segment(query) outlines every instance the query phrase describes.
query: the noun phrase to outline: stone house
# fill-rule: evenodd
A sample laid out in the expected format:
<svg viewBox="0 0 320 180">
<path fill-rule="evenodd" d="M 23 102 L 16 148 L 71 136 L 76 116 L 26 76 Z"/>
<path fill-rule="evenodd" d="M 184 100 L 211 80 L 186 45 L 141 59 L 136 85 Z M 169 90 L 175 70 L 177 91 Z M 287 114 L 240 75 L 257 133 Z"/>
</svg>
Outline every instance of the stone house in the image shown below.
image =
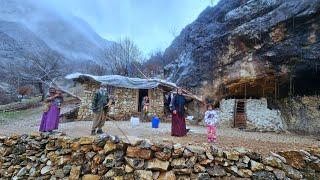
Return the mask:
<svg viewBox="0 0 320 180">
<path fill-rule="evenodd" d="M 136 115 L 140 114 L 142 105 L 141 107 L 142 100 L 144 96 L 148 96 L 150 100 L 149 105 L 149 115 L 156 115 L 160 117 L 164 115 L 165 111 L 165 93 L 166 93 L 177 87 L 174 83 L 170 83 L 159 79 L 150 79 L 130 78 L 122 76 L 116 75 L 96 76 L 85 74 L 76 73 L 66 76 L 67 79 L 70 79 L 82 86 L 83 90 L 82 90 L 80 107 L 79 107 L 77 119 L 80 120 L 91 120 L 93 114 L 91 106 L 94 94 L 98 91 L 101 83 L 106 84 L 108 87 L 109 96 L 115 100 L 109 111 L 109 116 L 116 119 L 120 119 L 127 118 L 132 115 Z"/>
</svg>

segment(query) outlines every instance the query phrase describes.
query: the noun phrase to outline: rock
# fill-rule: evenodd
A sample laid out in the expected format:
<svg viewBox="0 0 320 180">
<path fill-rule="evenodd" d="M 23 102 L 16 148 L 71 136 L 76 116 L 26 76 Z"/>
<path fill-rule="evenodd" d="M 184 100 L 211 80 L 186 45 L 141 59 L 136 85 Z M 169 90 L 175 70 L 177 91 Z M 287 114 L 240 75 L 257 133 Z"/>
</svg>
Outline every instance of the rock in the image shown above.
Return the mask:
<svg viewBox="0 0 320 180">
<path fill-rule="evenodd" d="M 287 174 L 283 171 L 278 169 L 274 169 L 273 172 L 274 173 L 276 178 L 280 180 L 281 180 L 285 179 L 286 175 Z"/>
<path fill-rule="evenodd" d="M 265 166 L 265 170 L 268 171 L 273 171 L 273 168 L 270 166 Z"/>
<path fill-rule="evenodd" d="M 135 179 L 148 180 L 154 179 L 153 178 L 153 176 L 152 171 L 141 170 L 138 170 L 134 171 L 134 173 Z"/>
<path fill-rule="evenodd" d="M 144 160 L 133 158 L 129 158 L 125 157 L 126 162 L 133 168 L 137 170 L 142 170 L 144 167 Z"/>
<path fill-rule="evenodd" d="M 147 159 L 151 159 L 151 150 L 146 149 L 142 149 L 138 147 L 129 146 L 127 149 L 127 156 L 129 157 L 138 158 Z"/>
<path fill-rule="evenodd" d="M 69 155 L 65 155 L 67 156 L 61 156 L 57 158 L 56 164 L 60 166 L 63 165 L 64 165 L 71 162 L 71 156 Z"/>
<path fill-rule="evenodd" d="M 203 154 L 205 152 L 205 148 L 204 148 L 200 146 L 187 146 L 186 148 L 192 152 L 198 154 Z"/>
<path fill-rule="evenodd" d="M 275 175 L 271 172 L 265 171 L 258 171 L 253 173 L 251 178 L 254 180 L 276 180 L 276 179 Z"/>
<path fill-rule="evenodd" d="M 90 161 L 96 154 L 95 152 L 90 152 L 86 153 L 85 158 L 86 156 L 86 159 Z"/>
<path fill-rule="evenodd" d="M 253 173 L 252 172 L 251 170 L 247 169 L 239 169 L 237 174 L 241 177 L 246 177 L 244 178 L 251 177 Z"/>
<path fill-rule="evenodd" d="M 207 173 L 199 173 L 197 174 L 196 175 L 194 178 L 191 179 L 204 180 L 210 180 L 211 179 L 209 174 Z"/>
<path fill-rule="evenodd" d="M 254 160 L 258 162 L 261 162 L 262 158 L 261 154 L 254 152 L 251 152 L 247 153 L 247 155 L 249 158 Z"/>
<path fill-rule="evenodd" d="M 125 172 L 128 173 L 132 173 L 134 170 L 134 168 L 129 165 L 126 165 L 125 168 Z"/>
<path fill-rule="evenodd" d="M 36 171 L 38 170 L 34 167 L 32 167 L 29 171 L 29 175 L 30 177 L 34 177 L 38 175 L 39 175 L 39 171 Z M 1 174 L 1 173 L 0 172 L 0 174 Z"/>
<path fill-rule="evenodd" d="M 76 150 L 80 149 L 80 142 L 78 141 L 74 142 L 70 145 L 71 150 L 74 151 L 78 151 Z"/>
<path fill-rule="evenodd" d="M 238 152 L 240 156 L 246 155 L 249 151 L 250 150 L 248 150 L 243 147 L 236 147 L 232 149 L 237 152 Z"/>
<path fill-rule="evenodd" d="M 226 168 L 228 172 L 234 175 L 237 175 L 238 173 L 238 167 L 233 165 L 234 166 L 231 166 Z"/>
<path fill-rule="evenodd" d="M 225 157 L 226 158 L 229 160 L 231 160 L 238 161 L 239 159 L 239 152 L 235 151 L 225 151 L 223 152 Z"/>
<path fill-rule="evenodd" d="M 250 169 L 253 171 L 259 171 L 264 169 L 264 165 L 261 163 L 257 162 L 253 160 L 250 160 Z"/>
<path fill-rule="evenodd" d="M 152 144 L 150 140 L 146 139 L 144 140 L 142 140 L 138 147 L 143 148 L 147 149 L 145 148 L 151 148 Z"/>
<path fill-rule="evenodd" d="M 52 167 L 50 166 L 44 166 L 41 170 L 41 175 L 49 175 Z"/>
<path fill-rule="evenodd" d="M 315 171 L 320 172 L 320 160 L 319 159 L 317 160 L 313 161 L 315 162 L 310 163 L 310 168 L 314 169 Z"/>
<path fill-rule="evenodd" d="M 152 170 L 161 170 L 165 171 L 167 170 L 169 166 L 169 162 L 167 161 L 162 161 L 158 159 L 151 159 L 153 160 L 148 160 L 146 167 L 147 169 Z"/>
<path fill-rule="evenodd" d="M 92 145 L 95 139 L 93 138 L 95 137 L 89 136 L 87 137 L 81 137 L 79 141 L 80 145 Z"/>
<path fill-rule="evenodd" d="M 174 173 L 177 175 L 188 175 L 188 176 L 192 173 L 192 169 L 184 168 L 182 169 L 173 169 Z"/>
<path fill-rule="evenodd" d="M 279 152 L 278 154 L 285 158 L 287 162 L 286 163 L 291 166 L 297 169 L 304 169 L 302 168 L 306 167 L 306 163 L 304 159 L 305 159 L 302 154 L 298 151 L 282 151 L 284 152 Z"/>
<path fill-rule="evenodd" d="M 210 176 L 219 177 L 225 176 L 227 174 L 224 168 L 218 165 L 214 165 L 213 167 L 207 167 L 206 169 L 208 173 Z"/>
<path fill-rule="evenodd" d="M 110 141 L 107 141 L 104 147 L 105 153 L 109 154 L 110 153 L 116 150 L 117 147 L 118 146 Z"/>
<path fill-rule="evenodd" d="M 196 164 L 197 160 L 197 157 L 195 156 L 191 157 L 190 158 L 186 160 L 186 167 L 189 168 L 194 168 L 192 167 Z M 209 161 L 211 161 L 210 159 Z M 201 165 L 201 162 L 200 163 Z"/>
<path fill-rule="evenodd" d="M 190 157 L 194 156 L 194 153 L 187 149 L 184 149 L 183 153 L 183 157 L 187 158 Z"/>
<path fill-rule="evenodd" d="M 218 148 L 213 146 L 212 148 L 212 152 L 213 156 L 218 157 L 223 157 L 223 151 L 222 150 Z"/>
<path fill-rule="evenodd" d="M 81 172 L 81 166 L 72 166 L 70 173 L 69 179 L 72 180 L 78 180 Z"/>
<path fill-rule="evenodd" d="M 288 165 L 284 165 L 284 171 L 285 171 L 287 176 L 293 179 L 301 179 L 303 176 L 299 171 L 295 169 Z"/>
<path fill-rule="evenodd" d="M 107 167 L 108 168 L 114 167 L 116 162 L 115 159 L 114 155 L 113 154 L 109 154 L 105 159 L 103 162 L 103 165 Z"/>
<path fill-rule="evenodd" d="M 162 180 L 176 180 L 176 177 L 173 171 L 169 171 L 165 172 L 160 172 L 159 178 L 157 179 Z"/>
<path fill-rule="evenodd" d="M 250 158 L 247 156 L 243 156 L 242 158 L 242 162 L 246 164 L 248 164 L 250 162 Z"/>
<path fill-rule="evenodd" d="M 156 152 L 155 155 L 155 157 L 161 160 L 167 161 L 168 160 L 171 158 L 171 153 L 160 152 Z"/>
<path fill-rule="evenodd" d="M 279 158 L 272 156 L 270 156 L 264 159 L 264 164 L 268 165 L 275 168 L 282 169 L 283 164 L 281 160 Z"/>
<path fill-rule="evenodd" d="M 69 174 L 72 168 L 72 166 L 68 164 L 69 165 L 65 165 L 63 168 L 63 171 L 65 176 Z"/>
<path fill-rule="evenodd" d="M 40 138 L 41 137 L 41 133 L 39 132 L 31 132 L 30 135 L 31 138 Z"/>
<path fill-rule="evenodd" d="M 57 170 L 56 170 L 54 175 L 56 175 L 54 176 L 58 178 L 61 179 L 65 176 L 63 169 L 59 169 Z"/>
<path fill-rule="evenodd" d="M 153 179 L 155 180 L 159 178 L 160 174 L 160 172 L 159 171 L 155 171 L 154 173 L 153 171 Z"/>
<path fill-rule="evenodd" d="M 27 174 L 28 170 L 26 167 L 24 167 L 20 169 L 16 176 L 19 177 L 23 176 Z"/>
<path fill-rule="evenodd" d="M 205 172 L 206 170 L 206 168 L 205 167 L 200 165 L 201 164 L 195 164 L 194 167 L 194 172 L 199 173 Z"/>
<path fill-rule="evenodd" d="M 309 148 L 308 149 L 307 151 L 314 156 L 318 156 L 316 157 L 320 158 L 320 146 L 318 147 L 314 146 Z"/>
<path fill-rule="evenodd" d="M 209 160 L 213 160 L 214 158 L 212 154 L 209 150 L 206 150 L 205 153 L 207 157 Z"/>
<path fill-rule="evenodd" d="M 284 163 L 286 163 L 286 159 L 278 154 L 273 152 L 271 152 L 271 155 L 279 159 Z"/>
<path fill-rule="evenodd" d="M 99 180 L 102 178 L 100 176 L 92 174 L 87 174 L 83 176 L 82 179 L 83 180 Z"/>
<path fill-rule="evenodd" d="M 184 158 L 179 158 L 177 159 L 173 159 L 171 163 L 171 166 L 177 169 L 181 169 L 186 167 L 186 159 Z"/>
</svg>

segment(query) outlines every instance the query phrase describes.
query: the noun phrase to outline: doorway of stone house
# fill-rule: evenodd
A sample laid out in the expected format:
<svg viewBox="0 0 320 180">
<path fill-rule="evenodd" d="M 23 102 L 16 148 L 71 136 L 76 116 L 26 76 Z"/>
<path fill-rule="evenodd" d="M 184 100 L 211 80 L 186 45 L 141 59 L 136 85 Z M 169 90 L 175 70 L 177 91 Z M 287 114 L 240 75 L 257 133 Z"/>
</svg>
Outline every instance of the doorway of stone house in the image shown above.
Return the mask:
<svg viewBox="0 0 320 180">
<path fill-rule="evenodd" d="M 146 96 L 148 96 L 148 89 L 139 89 L 139 97 L 138 101 L 139 99 L 138 104 L 138 112 L 142 112 L 142 107 L 143 109 L 142 104 L 143 98 Z"/>
</svg>

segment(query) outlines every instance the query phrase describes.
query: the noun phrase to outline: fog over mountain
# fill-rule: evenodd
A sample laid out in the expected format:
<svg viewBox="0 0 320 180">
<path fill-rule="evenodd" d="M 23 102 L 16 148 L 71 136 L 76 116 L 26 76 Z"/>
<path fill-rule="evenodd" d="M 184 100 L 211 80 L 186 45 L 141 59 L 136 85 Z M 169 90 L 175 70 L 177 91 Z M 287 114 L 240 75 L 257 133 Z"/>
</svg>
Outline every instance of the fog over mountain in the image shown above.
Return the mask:
<svg viewBox="0 0 320 180">
<path fill-rule="evenodd" d="M 104 49 L 113 42 L 110 42 L 102 38 L 83 20 L 70 14 L 63 14 L 55 10 L 44 3 L 38 1 L 26 0 L 22 1 L 16 0 L 0 0 L 0 36 L 10 38 L 23 49 L 40 56 L 49 51 L 58 55 L 62 55 L 66 62 L 78 61 L 90 61 L 101 62 L 104 58 Z M 11 41 L 2 41 L 0 48 L 1 57 L 7 56 L 3 52 L 5 44 Z M 15 52 L 15 47 L 11 47 L 13 52 Z"/>
</svg>

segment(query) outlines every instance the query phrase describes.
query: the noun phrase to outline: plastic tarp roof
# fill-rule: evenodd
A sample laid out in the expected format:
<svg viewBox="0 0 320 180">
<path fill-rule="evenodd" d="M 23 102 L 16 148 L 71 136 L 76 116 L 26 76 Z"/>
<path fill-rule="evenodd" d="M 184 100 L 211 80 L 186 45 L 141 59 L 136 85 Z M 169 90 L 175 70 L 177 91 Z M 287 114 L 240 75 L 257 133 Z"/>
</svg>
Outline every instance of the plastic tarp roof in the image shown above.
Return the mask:
<svg viewBox="0 0 320 180">
<path fill-rule="evenodd" d="M 74 80 L 82 78 L 87 78 L 93 81 L 95 81 L 103 84 L 112 86 L 117 87 L 127 88 L 134 89 L 150 89 L 155 88 L 161 85 L 167 86 L 173 88 L 177 88 L 176 84 L 174 83 L 168 82 L 164 80 L 158 79 L 151 79 L 131 78 L 127 77 L 118 75 L 112 75 L 96 76 L 88 74 L 76 73 L 72 73 L 74 74 L 70 74 L 65 77 L 67 79 Z"/>
</svg>

